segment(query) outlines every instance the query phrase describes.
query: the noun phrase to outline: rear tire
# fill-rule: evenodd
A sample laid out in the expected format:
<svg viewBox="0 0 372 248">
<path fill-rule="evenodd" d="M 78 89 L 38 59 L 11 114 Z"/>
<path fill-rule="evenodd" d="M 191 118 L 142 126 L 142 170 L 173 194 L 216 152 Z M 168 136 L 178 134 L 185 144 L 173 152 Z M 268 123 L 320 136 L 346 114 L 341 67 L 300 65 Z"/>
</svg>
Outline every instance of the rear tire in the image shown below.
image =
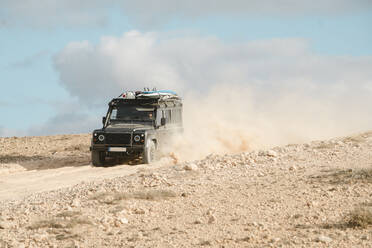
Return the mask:
<svg viewBox="0 0 372 248">
<path fill-rule="evenodd" d="M 156 146 L 154 142 L 155 141 L 149 140 L 146 145 L 144 150 L 143 157 L 143 163 L 148 164 L 149 164 L 155 161 L 156 159 Z"/>
<path fill-rule="evenodd" d="M 96 151 L 92 151 L 91 153 L 91 157 L 92 165 L 98 167 L 104 166 L 105 162 L 105 156 L 104 152 Z"/>
</svg>

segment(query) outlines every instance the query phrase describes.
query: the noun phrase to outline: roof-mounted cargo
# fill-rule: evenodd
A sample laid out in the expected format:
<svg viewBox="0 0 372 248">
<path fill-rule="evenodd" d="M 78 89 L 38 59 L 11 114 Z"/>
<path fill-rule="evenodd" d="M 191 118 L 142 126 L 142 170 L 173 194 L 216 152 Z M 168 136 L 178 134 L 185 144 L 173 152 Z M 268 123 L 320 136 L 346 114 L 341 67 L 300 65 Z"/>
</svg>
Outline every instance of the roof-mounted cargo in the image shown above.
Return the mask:
<svg viewBox="0 0 372 248">
<path fill-rule="evenodd" d="M 176 92 L 169 90 L 154 90 L 152 91 L 137 91 L 135 92 L 131 91 L 127 91 L 123 93 L 119 96 L 119 98 L 128 99 L 150 99 L 148 98 L 157 99 L 180 99 Z"/>
<path fill-rule="evenodd" d="M 155 104 L 166 103 L 166 102 L 175 104 L 176 105 L 182 105 L 181 100 L 181 99 L 177 94 L 176 92 L 169 90 L 146 90 L 144 91 L 126 91 L 123 93 L 118 97 L 113 99 L 110 103 L 110 105 L 115 105 L 120 102 L 125 102 L 129 104 L 144 104 L 146 105 L 151 104 Z"/>
</svg>

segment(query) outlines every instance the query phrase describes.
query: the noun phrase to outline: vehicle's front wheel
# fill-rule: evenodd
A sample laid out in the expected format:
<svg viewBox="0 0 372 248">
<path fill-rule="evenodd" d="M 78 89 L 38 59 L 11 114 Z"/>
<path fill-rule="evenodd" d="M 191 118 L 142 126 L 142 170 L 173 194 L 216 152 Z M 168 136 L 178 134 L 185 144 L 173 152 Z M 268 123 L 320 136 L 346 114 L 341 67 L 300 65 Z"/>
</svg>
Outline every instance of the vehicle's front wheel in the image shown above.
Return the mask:
<svg viewBox="0 0 372 248">
<path fill-rule="evenodd" d="M 149 164 L 155 161 L 156 159 L 156 146 L 154 142 L 155 141 L 149 140 L 146 145 L 144 151 L 143 157 L 143 161 L 145 164 Z"/>
<path fill-rule="evenodd" d="M 92 151 L 91 154 L 91 159 L 93 166 L 104 166 L 105 160 L 105 154 L 104 152 L 96 151 Z"/>
</svg>

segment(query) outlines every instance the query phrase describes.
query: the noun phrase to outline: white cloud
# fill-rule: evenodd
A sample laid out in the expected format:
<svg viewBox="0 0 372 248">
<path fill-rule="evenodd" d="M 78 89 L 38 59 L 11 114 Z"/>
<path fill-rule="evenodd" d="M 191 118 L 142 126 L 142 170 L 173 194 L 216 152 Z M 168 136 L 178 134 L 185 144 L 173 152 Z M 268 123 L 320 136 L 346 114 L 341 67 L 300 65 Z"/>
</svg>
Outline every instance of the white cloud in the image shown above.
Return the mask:
<svg viewBox="0 0 372 248">
<path fill-rule="evenodd" d="M 313 53 L 307 41 L 302 39 L 276 39 L 238 43 L 226 43 L 214 37 L 172 37 L 159 33 L 143 33 L 132 31 L 120 37 L 103 37 L 99 44 L 94 45 L 86 41 L 71 43 L 54 57 L 55 66 L 60 76 L 60 83 L 72 95 L 78 98 L 83 106 L 89 107 L 104 106 L 113 97 L 128 89 L 133 90 L 140 89 L 144 86 L 173 89 L 185 96 L 185 122 L 191 137 L 200 132 L 208 134 L 205 138 L 214 142 L 212 147 L 227 148 L 220 144 L 221 138 L 228 136 L 233 138 L 258 136 L 258 143 L 274 144 L 290 142 L 297 142 L 317 138 L 324 138 L 369 129 L 372 124 L 372 115 L 369 107 L 372 103 L 371 94 L 372 56 L 326 56 Z M 226 140 L 227 144 L 233 144 L 235 140 Z M 238 147 L 232 147 L 230 151 L 237 151 Z M 222 128 L 211 127 L 213 123 Z M 195 97 L 204 93 L 205 97 Z M 207 116 L 207 121 L 201 118 Z M 213 151 L 209 149 L 204 153 Z"/>
<path fill-rule="evenodd" d="M 56 68 L 60 76 L 60 82 L 72 96 L 76 96 L 83 102 L 88 105 L 99 103 L 110 97 L 118 95 L 124 89 L 140 89 L 146 86 L 156 86 L 160 88 L 169 88 L 183 92 L 192 89 L 202 91 L 212 85 L 233 83 L 258 88 L 265 88 L 281 90 L 302 89 L 308 93 L 332 96 L 350 92 L 364 88 L 371 84 L 372 73 L 370 69 L 372 65 L 372 57 L 334 56 L 326 56 L 313 53 L 309 48 L 309 44 L 304 39 L 276 39 L 239 43 L 225 43 L 215 37 L 182 37 L 174 38 L 158 33 L 143 33 L 132 31 L 125 34 L 121 37 L 103 37 L 98 45 L 94 45 L 86 41 L 70 43 L 54 58 Z"/>
<path fill-rule="evenodd" d="M 178 146 L 183 156 L 198 158 L 212 152 L 237 152 L 248 148 L 331 137 L 370 129 L 372 125 L 371 98 L 372 80 L 372 56 L 327 56 L 314 53 L 306 39 L 276 39 L 236 43 L 226 43 L 214 37 L 174 37 L 160 33 L 143 33 L 132 31 L 120 37 L 103 37 L 98 44 L 92 44 L 86 41 L 70 43 L 54 57 L 55 67 L 60 76 L 60 83 L 73 97 L 70 103 L 59 104 L 56 108 L 56 115 L 45 123 L 31 128 L 25 132 L 29 135 L 40 135 L 62 133 L 85 133 L 101 126 L 101 118 L 110 99 L 119 95 L 123 90 L 130 89 L 134 90 L 155 85 L 159 88 L 169 88 L 180 92 L 184 97 L 184 119 L 186 136 Z M 195 144 L 195 135 L 204 141 Z M 1 134 L 11 134 L 9 130 Z M 188 151 L 185 147 L 194 148 Z"/>
<path fill-rule="evenodd" d="M 17 24 L 36 27 L 53 27 L 57 25 L 61 25 L 69 27 L 82 26 L 103 26 L 107 21 L 111 11 L 115 10 L 119 10 L 131 19 L 133 24 L 150 27 L 165 23 L 170 19 L 177 18 L 185 18 L 190 19 L 208 16 L 239 16 L 243 17 L 254 16 L 282 16 L 286 17 L 291 16 L 314 15 L 344 14 L 362 11 L 372 7 L 372 2 L 368 0 L 319 0 L 309 1 L 287 0 L 270 0 L 266 1 L 258 0 L 210 0 L 198 1 L 194 0 L 184 1 L 162 0 L 155 1 L 139 0 L 135 1 L 123 0 L 108 0 L 104 1 L 94 0 L 79 0 L 81 1 L 67 0 L 62 1 L 54 0 L 43 1 L 37 0 L 2 0 L 0 12 L 0 26 L 18 25 Z"/>
<path fill-rule="evenodd" d="M 168 49 L 162 46 L 167 44 L 157 44 L 157 34 L 149 33 L 144 34 L 134 31 L 125 34 L 122 38 L 108 37 L 103 37 L 100 44 L 95 47 L 87 41 L 71 43 L 55 57 L 55 66 L 60 75 L 61 83 L 71 95 L 76 96 L 88 105 L 93 105 L 114 96 L 119 95 L 122 90 L 127 88 L 136 89 L 146 86 L 170 87 L 177 89 L 182 88 L 182 80 L 169 62 L 169 56 L 162 52 Z"/>
</svg>

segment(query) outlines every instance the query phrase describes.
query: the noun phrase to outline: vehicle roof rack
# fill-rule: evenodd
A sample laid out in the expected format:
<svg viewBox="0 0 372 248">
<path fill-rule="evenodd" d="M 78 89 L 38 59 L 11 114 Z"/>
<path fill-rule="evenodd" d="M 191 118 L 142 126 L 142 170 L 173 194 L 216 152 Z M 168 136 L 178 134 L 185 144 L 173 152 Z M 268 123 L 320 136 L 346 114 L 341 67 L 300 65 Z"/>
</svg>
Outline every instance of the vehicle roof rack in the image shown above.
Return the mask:
<svg viewBox="0 0 372 248">
<path fill-rule="evenodd" d="M 119 96 L 119 98 L 128 99 L 146 99 L 150 98 L 155 99 L 180 99 L 176 92 L 169 90 L 159 90 L 153 89 L 155 90 L 148 90 L 148 89 L 145 91 L 134 91 L 136 92 L 131 91 L 127 91 L 123 93 Z"/>
<path fill-rule="evenodd" d="M 124 102 L 130 104 L 146 104 L 144 105 L 153 104 L 158 104 L 164 102 L 164 103 L 168 102 L 175 102 L 181 104 L 182 99 L 178 96 L 176 92 L 169 90 L 149 90 L 148 88 L 144 91 L 126 91 L 123 93 L 118 96 L 120 97 L 115 98 L 108 104 L 113 105 L 114 105 L 118 103 L 119 102 Z"/>
</svg>

